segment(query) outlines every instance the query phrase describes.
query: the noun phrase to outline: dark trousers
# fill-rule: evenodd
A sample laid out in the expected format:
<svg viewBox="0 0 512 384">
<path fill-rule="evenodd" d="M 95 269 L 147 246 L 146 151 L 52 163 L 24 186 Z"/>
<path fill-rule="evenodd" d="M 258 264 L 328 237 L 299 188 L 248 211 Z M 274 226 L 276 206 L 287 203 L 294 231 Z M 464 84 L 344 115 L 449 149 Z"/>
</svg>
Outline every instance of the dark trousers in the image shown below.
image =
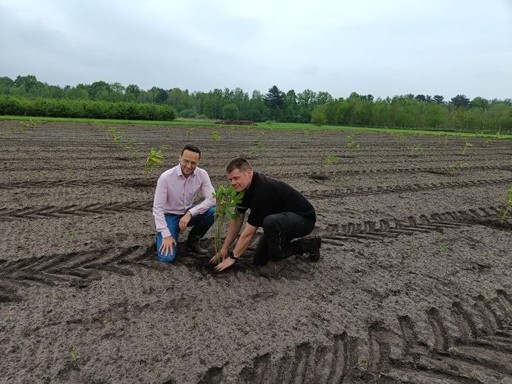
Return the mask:
<svg viewBox="0 0 512 384">
<path fill-rule="evenodd" d="M 270 260 L 275 261 L 279 261 L 299 252 L 302 248 L 296 244 L 298 242 L 293 240 L 308 235 L 314 228 L 315 222 L 304 217 L 291 212 L 284 212 L 282 213 L 268 215 L 263 221 L 263 234 L 257 246 L 253 262 L 257 265 L 264 265 Z"/>
</svg>

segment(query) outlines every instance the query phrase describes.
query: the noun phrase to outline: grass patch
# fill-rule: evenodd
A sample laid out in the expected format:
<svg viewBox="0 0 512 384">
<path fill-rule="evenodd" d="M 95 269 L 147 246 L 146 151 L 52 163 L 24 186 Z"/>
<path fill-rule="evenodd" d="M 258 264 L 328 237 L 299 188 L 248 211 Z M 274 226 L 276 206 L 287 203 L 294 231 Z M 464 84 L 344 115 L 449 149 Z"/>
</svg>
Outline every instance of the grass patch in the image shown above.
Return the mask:
<svg viewBox="0 0 512 384">
<path fill-rule="evenodd" d="M 314 124 L 306 123 L 289 123 L 267 122 L 259 122 L 255 127 L 261 130 L 301 130 L 311 132 L 345 131 L 364 132 L 379 132 L 397 135 L 418 135 L 449 136 L 475 138 L 512 139 L 512 134 L 488 133 L 479 132 L 475 133 L 444 130 L 432 130 L 408 128 L 380 128 L 337 126 L 318 126 Z M 178 119 L 171 121 L 126 120 L 110 119 L 67 118 L 49 117 L 7 116 L 0 116 L 0 120 L 28 121 L 37 122 L 47 121 L 52 122 L 102 123 L 129 124 L 159 126 L 209 127 L 240 129 L 247 130 L 250 126 L 242 125 L 238 126 L 234 125 L 226 125 L 216 124 L 214 120 L 188 119 Z"/>
</svg>

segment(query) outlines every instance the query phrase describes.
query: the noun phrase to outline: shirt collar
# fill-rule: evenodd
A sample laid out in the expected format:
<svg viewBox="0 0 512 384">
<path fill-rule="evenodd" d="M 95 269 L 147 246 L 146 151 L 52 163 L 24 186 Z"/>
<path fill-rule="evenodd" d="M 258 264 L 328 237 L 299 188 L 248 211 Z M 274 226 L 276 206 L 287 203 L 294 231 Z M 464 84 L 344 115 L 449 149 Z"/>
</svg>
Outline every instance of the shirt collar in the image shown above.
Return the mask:
<svg viewBox="0 0 512 384">
<path fill-rule="evenodd" d="M 255 185 L 259 179 L 260 178 L 258 173 L 257 172 L 253 172 L 253 176 L 250 184 L 248 188 L 247 189 L 248 192 L 252 192 L 254 190 L 255 186 Z"/>
<path fill-rule="evenodd" d="M 178 176 L 181 176 L 186 177 L 183 174 L 182 170 L 180 165 L 178 163 L 177 168 L 177 172 Z M 196 174 L 197 168 L 195 169 L 194 170 L 190 176 L 195 176 Z"/>
</svg>

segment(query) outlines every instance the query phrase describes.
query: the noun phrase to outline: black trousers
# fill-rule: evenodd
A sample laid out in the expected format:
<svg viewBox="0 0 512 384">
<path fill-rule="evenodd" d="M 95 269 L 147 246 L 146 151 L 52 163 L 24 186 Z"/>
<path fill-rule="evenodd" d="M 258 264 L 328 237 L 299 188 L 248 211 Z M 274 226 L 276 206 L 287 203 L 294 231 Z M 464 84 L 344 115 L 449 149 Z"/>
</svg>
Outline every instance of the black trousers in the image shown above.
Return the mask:
<svg viewBox="0 0 512 384">
<path fill-rule="evenodd" d="M 314 228 L 315 222 L 297 214 L 290 212 L 284 212 L 282 213 L 268 215 L 263 221 L 263 234 L 257 246 L 253 262 L 257 265 L 265 265 L 269 260 L 278 261 L 298 253 L 302 249 L 298 242 L 293 240 L 308 235 Z"/>
</svg>

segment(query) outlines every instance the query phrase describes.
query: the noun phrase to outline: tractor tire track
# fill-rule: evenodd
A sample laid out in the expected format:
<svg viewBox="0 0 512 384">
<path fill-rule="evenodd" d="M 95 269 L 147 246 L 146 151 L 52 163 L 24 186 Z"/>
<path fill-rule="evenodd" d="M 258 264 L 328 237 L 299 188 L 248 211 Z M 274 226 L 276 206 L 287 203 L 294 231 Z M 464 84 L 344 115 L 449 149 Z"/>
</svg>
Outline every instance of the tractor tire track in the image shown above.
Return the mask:
<svg viewBox="0 0 512 384">
<path fill-rule="evenodd" d="M 151 210 L 151 201 L 130 201 L 128 202 L 117 202 L 104 204 L 102 203 L 95 203 L 82 206 L 75 204 L 64 206 L 25 207 L 18 209 L 14 209 L 0 208 L 0 218 L 5 220 L 28 219 L 32 220 L 36 219 L 59 218 L 76 215 L 92 214 L 97 215 L 114 214 L 126 212 L 141 211 L 147 211 Z"/>
<path fill-rule="evenodd" d="M 105 170 L 111 171 L 128 170 L 133 171 L 134 167 L 142 164 L 128 157 L 116 157 L 109 164 L 97 159 L 96 165 L 87 159 L 87 164 L 81 165 L 82 161 L 75 164 L 69 164 L 65 165 L 48 163 L 43 165 L 39 163 L 32 164 L 28 163 L 27 159 L 19 159 L 20 165 L 12 161 L 12 166 L 8 168 L 1 168 L 0 172 L 12 172 L 14 167 L 17 172 L 32 171 L 50 171 L 54 172 L 68 170 L 78 171 Z M 354 159 L 350 158 L 342 158 L 344 165 L 366 166 L 388 164 L 391 166 L 400 165 L 408 165 L 411 158 L 407 156 L 397 157 L 397 160 L 380 160 L 374 156 L 368 161 L 366 157 L 361 155 Z M 439 160 L 436 156 L 422 157 L 422 163 L 440 163 L 443 169 L 446 163 L 454 163 L 461 160 L 469 160 L 466 156 L 456 155 L 443 157 L 443 160 Z M 293 153 L 288 157 L 281 155 L 280 166 L 284 168 L 292 168 L 296 166 L 295 153 Z M 305 161 L 301 162 L 301 167 L 314 169 L 318 169 L 322 162 L 321 157 L 317 160 Z M 205 168 L 209 168 L 210 163 L 216 164 L 223 163 L 228 156 L 224 154 L 222 158 L 209 157 L 207 162 L 204 163 Z M 491 161 L 505 161 L 509 159 L 506 153 L 502 156 L 493 154 L 492 156 L 486 156 L 484 160 Z M 248 157 L 257 166 L 259 162 L 254 160 L 250 156 Z M 268 160 L 268 155 L 266 154 L 264 159 Z M 219 152 L 226 153 L 223 151 L 219 150 Z M 232 156 L 236 156 L 235 152 Z"/>
<path fill-rule="evenodd" d="M 401 185 L 366 187 L 349 188 L 329 190 L 324 190 L 302 191 L 304 195 L 310 198 L 320 199 L 333 197 L 340 198 L 352 196 L 363 196 L 394 193 L 415 192 L 421 192 L 425 191 L 450 189 L 476 187 L 505 184 L 508 184 L 512 182 L 512 178 L 488 180 L 476 180 L 453 182 L 430 183 Z"/>
<path fill-rule="evenodd" d="M 406 220 L 392 219 L 366 220 L 362 222 L 350 222 L 342 224 L 328 224 L 324 230 L 320 231 L 323 243 L 340 246 L 345 240 L 366 241 L 379 241 L 384 238 L 395 237 L 402 235 L 412 235 L 418 233 L 441 232 L 446 228 L 457 228 L 463 226 L 478 224 L 486 225 L 487 221 L 496 219 L 500 210 L 497 206 L 487 206 L 455 211 L 436 212 L 429 215 L 409 216 Z"/>
<path fill-rule="evenodd" d="M 0 183 L 0 189 L 8 190 L 28 188 L 32 189 L 35 188 L 46 188 L 69 187 L 77 187 L 100 186 L 111 185 L 130 188 L 138 188 L 143 187 L 154 188 L 156 184 L 156 180 L 145 178 L 120 178 L 118 179 L 108 178 L 100 179 L 93 180 L 89 179 L 85 180 L 81 179 L 67 180 L 52 180 L 30 181 L 8 182 Z"/>
<path fill-rule="evenodd" d="M 442 312 L 440 308 L 432 307 L 425 312 L 424 324 L 430 328 L 430 333 L 424 334 L 425 339 L 421 339 L 416 331 L 418 325 L 407 315 L 398 316 L 399 330 L 389 329 L 383 321 L 376 321 L 368 325 L 368 336 L 365 340 L 342 333 L 334 335 L 328 345 L 304 341 L 280 351 L 267 352 L 251 359 L 240 368 L 234 382 L 266 384 L 295 383 L 310 383 L 327 384 L 361 382 L 390 383 L 461 383 L 474 384 L 507 382 L 512 380 L 512 334 L 510 324 L 512 320 L 512 296 L 499 289 L 495 297 L 488 299 L 482 297 L 466 300 L 474 307 L 486 307 L 484 316 L 503 316 L 507 323 L 501 322 L 491 330 L 484 325 L 478 328 L 480 312 L 458 301 L 453 302 L 451 312 Z M 228 366 L 216 366 L 207 370 L 197 382 L 202 383 L 218 384 L 226 382 L 225 370 Z M 500 306 L 503 311 L 498 314 L 493 307 Z"/>
<path fill-rule="evenodd" d="M 151 267 L 149 261 L 154 252 L 151 247 L 147 248 L 140 246 L 133 246 L 122 249 L 108 248 L 84 252 L 77 252 L 65 254 L 59 254 L 48 256 L 27 258 L 14 261 L 0 260 L 0 302 L 20 301 L 21 297 L 17 292 L 20 288 L 38 284 L 53 286 L 64 284 L 70 286 L 85 287 L 89 281 L 101 279 L 101 272 L 107 272 L 120 275 L 129 276 L 135 274 L 129 267 L 134 265 Z"/>
<path fill-rule="evenodd" d="M 61 207 L 54 206 L 34 207 L 25 207 L 17 209 L 0 208 L 0 218 L 11 220 L 23 218 L 24 219 L 38 219 L 52 217 L 62 217 L 67 215 L 98 214 L 112 214 L 121 212 L 140 211 L 146 211 L 150 210 L 152 201 L 130 201 L 105 204 L 96 203 L 85 206 L 80 206 L 73 204 Z M 365 196 L 392 193 L 417 192 L 436 190 L 462 188 L 487 186 L 504 184 L 508 184 L 512 182 L 512 178 L 505 179 L 485 180 L 468 181 L 401 185 L 350 188 L 329 190 L 324 190 L 302 191 L 303 194 L 310 198 L 319 199 L 336 197 L 340 198 L 352 196 Z"/>
<path fill-rule="evenodd" d="M 156 180 L 145 178 L 120 178 L 118 179 L 108 178 L 92 180 L 91 179 L 57 180 L 25 181 L 0 183 L 0 189 L 10 190 L 14 189 L 31 188 L 46 188 L 67 187 L 84 186 L 107 185 L 112 185 L 129 188 L 139 188 L 141 187 L 154 188 Z M 327 172 L 329 177 L 358 175 L 387 174 L 396 174 L 405 173 L 409 174 L 418 173 L 429 173 L 449 175 L 455 173 L 452 167 L 409 167 L 407 168 L 389 168 L 367 169 L 335 170 Z M 281 172 L 274 174 L 270 173 L 271 176 L 279 178 L 301 178 L 307 176 L 315 177 L 315 174 L 306 171 L 300 172 Z M 481 166 L 469 166 L 464 168 L 464 170 L 501 170 L 512 171 L 512 165 L 483 165 Z M 212 176 L 212 180 L 219 181 L 224 181 L 224 177 L 216 177 Z"/>
<path fill-rule="evenodd" d="M 0 302 L 19 301 L 18 288 L 38 284 L 53 286 L 65 284 L 79 287 L 86 286 L 87 282 L 102 278 L 102 272 L 128 276 L 134 275 L 130 267 L 135 265 L 159 270 L 159 266 L 151 262 L 155 252 L 154 245 L 146 248 L 138 246 L 121 249 L 109 248 L 91 251 L 26 258 L 13 261 L 0 259 Z M 392 219 L 370 220 L 358 223 L 334 224 L 328 226 L 321 234 L 323 243 L 338 246 L 349 240 L 356 241 L 374 241 L 389 237 L 436 231 L 441 231 L 445 228 L 454 228 L 470 225 L 496 217 L 499 208 L 491 206 L 458 211 L 437 212 L 430 215 L 410 216 L 405 220 Z M 204 258 L 187 257 L 188 253 L 184 246 L 183 255 L 177 263 L 183 265 L 192 271 L 197 272 L 204 277 L 214 274 L 213 269 Z M 249 262 L 251 252 L 255 251 L 256 238 L 248 251 L 248 256 L 234 267 L 233 274 L 238 279 L 245 279 L 248 273 L 255 273 Z M 500 310 L 500 317 L 486 318 L 487 327 L 491 332 L 500 327 L 504 317 L 512 317 L 512 309 Z M 299 271 L 294 274 L 283 274 L 274 278 L 294 280 L 304 278 Z M 470 336 L 476 333 L 469 325 L 465 333 Z M 464 313 L 459 311 L 459 317 L 464 318 Z"/>
</svg>

